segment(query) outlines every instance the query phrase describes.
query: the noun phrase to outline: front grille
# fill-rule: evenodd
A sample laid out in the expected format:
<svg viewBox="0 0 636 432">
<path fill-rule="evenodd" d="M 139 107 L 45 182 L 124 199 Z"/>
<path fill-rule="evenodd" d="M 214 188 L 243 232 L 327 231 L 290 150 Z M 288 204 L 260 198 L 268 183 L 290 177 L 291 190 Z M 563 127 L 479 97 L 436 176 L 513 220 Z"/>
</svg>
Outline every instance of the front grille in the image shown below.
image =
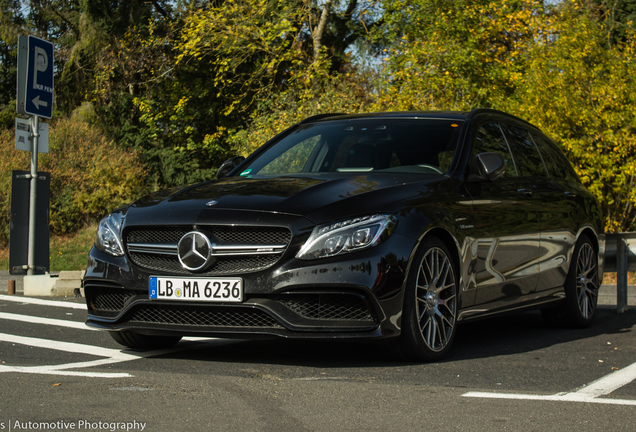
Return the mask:
<svg viewBox="0 0 636 432">
<path fill-rule="evenodd" d="M 284 294 L 279 297 L 279 302 L 294 312 L 302 317 L 310 319 L 329 320 L 354 320 L 374 322 L 375 320 L 372 312 L 363 298 L 355 294 L 348 294 Z"/>
<path fill-rule="evenodd" d="M 223 226 L 213 226 L 209 227 L 203 226 L 199 226 L 200 230 L 211 233 L 212 241 L 218 241 L 219 244 L 243 245 L 250 244 L 283 244 L 288 245 L 291 237 L 289 230 L 285 228 L 273 227 L 245 227 Z"/>
<path fill-rule="evenodd" d="M 142 305 L 135 309 L 128 318 L 131 323 L 143 323 L 196 326 L 216 327 L 233 328 L 231 327 L 250 328 L 283 328 L 280 324 L 264 312 L 257 310 L 221 310 L 199 309 L 185 309 L 180 307 L 164 306 Z"/>
<path fill-rule="evenodd" d="M 176 226 L 178 227 L 137 228 L 133 229 L 129 231 L 126 237 L 127 243 L 172 243 L 177 244 L 182 237 L 187 233 L 193 229 L 191 227 Z"/>
<path fill-rule="evenodd" d="M 196 229 L 192 226 L 160 226 L 156 227 L 133 228 L 128 231 L 125 237 L 126 245 L 131 244 L 156 245 L 164 248 L 164 254 L 159 250 L 129 250 L 129 257 L 134 264 L 148 270 L 159 273 L 182 274 L 193 274 L 188 270 L 183 268 L 176 254 L 176 247 L 179 241 L 186 233 Z M 287 228 L 277 227 L 217 226 L 211 226 L 197 225 L 196 230 L 205 233 L 213 244 L 217 246 L 233 246 L 237 247 L 255 245 L 266 248 L 270 246 L 288 246 L 291 240 L 291 233 Z M 197 273 L 204 276 L 239 274 L 264 270 L 277 262 L 283 251 L 275 253 L 255 252 L 249 254 L 218 256 L 213 264 L 204 273 Z M 165 245 L 173 246 L 172 252 L 166 254 Z"/>
</svg>

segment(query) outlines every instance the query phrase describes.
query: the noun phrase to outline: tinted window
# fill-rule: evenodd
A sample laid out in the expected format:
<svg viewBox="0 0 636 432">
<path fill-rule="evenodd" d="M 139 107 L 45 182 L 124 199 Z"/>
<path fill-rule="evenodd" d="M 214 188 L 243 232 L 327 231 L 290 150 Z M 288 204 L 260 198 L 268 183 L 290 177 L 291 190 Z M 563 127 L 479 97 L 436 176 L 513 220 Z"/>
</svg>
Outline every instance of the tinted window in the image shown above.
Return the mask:
<svg viewBox="0 0 636 432">
<path fill-rule="evenodd" d="M 510 152 L 507 144 L 500 127 L 497 123 L 486 123 L 480 127 L 475 138 L 473 149 L 473 157 L 481 153 L 491 152 L 499 154 L 505 162 L 506 167 L 504 177 L 513 177 L 517 175 L 515 164 Z"/>
<path fill-rule="evenodd" d="M 515 160 L 521 176 L 544 177 L 548 176 L 543 160 L 530 136 L 528 132 L 523 129 L 507 124 L 502 125 L 507 137 L 512 148 L 512 151 L 515 156 Z"/>
<path fill-rule="evenodd" d="M 301 142 L 284 152 L 278 157 L 261 169 L 261 174 L 278 173 L 298 173 L 302 172 L 309 158 L 320 140 L 320 136 L 313 136 Z"/>
<path fill-rule="evenodd" d="M 535 135 L 531 135 L 536 144 L 539 149 L 547 168 L 548 172 L 551 177 L 564 178 L 565 174 L 562 169 L 556 161 L 559 158 L 555 154 L 553 150 L 541 137 Z"/>
<path fill-rule="evenodd" d="M 564 178 L 571 181 L 579 182 L 578 176 L 577 176 L 570 163 L 560 150 L 551 142 L 537 134 L 533 134 L 532 136 L 544 157 L 550 175 L 559 178 Z"/>
</svg>

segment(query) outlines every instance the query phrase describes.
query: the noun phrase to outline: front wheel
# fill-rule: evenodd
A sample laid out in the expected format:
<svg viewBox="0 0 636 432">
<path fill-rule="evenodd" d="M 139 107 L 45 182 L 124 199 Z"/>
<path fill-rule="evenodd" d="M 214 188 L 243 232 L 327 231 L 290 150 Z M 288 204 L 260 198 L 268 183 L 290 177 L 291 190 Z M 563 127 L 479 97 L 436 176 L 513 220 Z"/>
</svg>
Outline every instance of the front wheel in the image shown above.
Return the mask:
<svg viewBox="0 0 636 432">
<path fill-rule="evenodd" d="M 129 331 L 110 331 L 109 333 L 116 342 L 129 348 L 143 350 L 167 348 L 176 344 L 181 340 L 181 336 L 160 336 L 146 335 Z"/>
<path fill-rule="evenodd" d="M 422 244 L 414 260 L 414 265 L 409 273 L 405 295 L 402 322 L 402 333 L 397 343 L 396 349 L 404 359 L 415 361 L 435 361 L 441 359 L 450 349 L 456 332 L 457 316 L 457 293 L 456 268 L 448 249 L 442 241 L 435 237 L 428 237 Z"/>
</svg>

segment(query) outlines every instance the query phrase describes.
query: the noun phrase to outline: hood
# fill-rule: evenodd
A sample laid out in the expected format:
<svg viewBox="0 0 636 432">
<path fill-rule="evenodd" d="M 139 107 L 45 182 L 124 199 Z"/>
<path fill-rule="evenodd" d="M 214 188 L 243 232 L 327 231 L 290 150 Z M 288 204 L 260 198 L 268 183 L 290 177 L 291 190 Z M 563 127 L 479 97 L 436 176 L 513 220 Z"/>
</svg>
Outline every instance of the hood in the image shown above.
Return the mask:
<svg viewBox="0 0 636 432">
<path fill-rule="evenodd" d="M 217 213 L 231 211 L 267 212 L 304 217 L 317 224 L 333 219 L 335 215 L 346 217 L 377 212 L 389 205 L 416 195 L 420 196 L 428 189 L 427 184 L 440 181 L 447 178 L 438 176 L 425 176 L 417 174 L 369 173 L 354 176 L 337 173 L 284 176 L 268 178 L 233 177 L 197 184 L 192 186 L 161 191 L 143 198 L 133 203 L 127 212 L 127 218 L 143 217 L 147 223 L 174 223 L 175 219 L 182 223 L 189 223 L 187 219 L 200 220 L 203 213 Z M 152 221 L 147 220 L 151 214 Z"/>
</svg>

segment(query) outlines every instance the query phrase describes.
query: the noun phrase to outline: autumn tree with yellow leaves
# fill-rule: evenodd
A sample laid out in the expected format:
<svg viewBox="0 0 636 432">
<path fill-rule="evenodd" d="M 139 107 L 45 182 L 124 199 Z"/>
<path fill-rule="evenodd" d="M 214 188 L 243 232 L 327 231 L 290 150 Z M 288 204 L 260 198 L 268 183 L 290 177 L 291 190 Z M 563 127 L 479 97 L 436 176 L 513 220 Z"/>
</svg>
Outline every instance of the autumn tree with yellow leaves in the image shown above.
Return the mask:
<svg viewBox="0 0 636 432">
<path fill-rule="evenodd" d="M 54 41 L 59 57 L 56 80 L 56 117 L 68 118 L 81 104 L 90 104 L 98 119 L 92 123 L 112 146 L 132 151 L 144 167 L 150 189 L 212 179 L 219 164 L 228 156 L 250 153 L 275 134 L 307 116 L 328 112 L 362 112 L 396 110 L 467 110 L 482 107 L 508 111 L 537 125 L 563 148 L 585 185 L 599 198 L 609 231 L 636 230 L 636 132 L 634 125 L 636 106 L 636 38 L 631 18 L 636 15 L 636 0 L 348 0 L 210 0 L 169 1 L 49 0 L 27 7 L 15 0 L 0 0 L 8 12 L 0 24 L 0 83 L 4 89 L 14 88 L 16 34 L 33 34 Z M 13 97 L 9 90 L 0 96 L 0 123 L 12 128 Z"/>
<path fill-rule="evenodd" d="M 565 151 L 583 182 L 599 199 L 609 232 L 636 229 L 636 136 L 634 126 L 636 115 L 636 39 L 630 26 L 618 42 L 612 36 L 613 22 L 604 19 L 589 2 L 567 1 L 551 5 L 535 0 L 470 1 L 418 0 L 395 0 L 387 3 L 390 18 L 381 36 L 396 41 L 387 47 L 384 59 L 383 74 L 377 106 L 385 110 L 440 109 L 467 110 L 479 107 L 499 109 L 516 115 L 533 123 L 554 139 Z"/>
</svg>

